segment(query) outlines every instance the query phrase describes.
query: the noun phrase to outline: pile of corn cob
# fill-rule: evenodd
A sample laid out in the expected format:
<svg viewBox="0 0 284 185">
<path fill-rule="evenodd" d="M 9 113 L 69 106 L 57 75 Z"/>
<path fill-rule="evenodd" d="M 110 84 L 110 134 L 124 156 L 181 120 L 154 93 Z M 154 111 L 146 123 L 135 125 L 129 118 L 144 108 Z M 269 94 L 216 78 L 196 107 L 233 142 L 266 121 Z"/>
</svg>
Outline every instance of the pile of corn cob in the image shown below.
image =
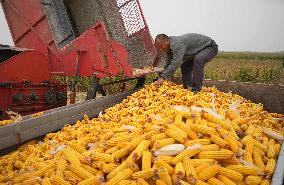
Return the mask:
<svg viewBox="0 0 284 185">
<path fill-rule="evenodd" d="M 86 185 L 90 184 L 121 185 L 135 184 L 144 185 L 150 184 L 165 185 L 185 185 L 189 184 L 204 185 L 229 185 L 254 184 L 269 185 L 273 174 L 283 138 L 284 115 L 265 112 L 261 105 L 252 103 L 237 95 L 230 93 L 223 93 L 214 88 L 204 88 L 199 94 L 194 94 L 178 85 L 165 81 L 162 86 L 158 87 L 153 84 L 142 89 L 115 106 L 108 109 L 98 117 L 91 120 L 86 116 L 74 125 L 66 125 L 60 132 L 47 134 L 43 141 L 32 141 L 21 146 L 16 151 L 0 158 L 0 184 L 17 184 L 68 185 L 73 184 Z"/>
<path fill-rule="evenodd" d="M 0 126 L 3 126 L 8 125 L 13 123 L 13 120 L 2 120 L 4 121 L 0 121 Z"/>
</svg>

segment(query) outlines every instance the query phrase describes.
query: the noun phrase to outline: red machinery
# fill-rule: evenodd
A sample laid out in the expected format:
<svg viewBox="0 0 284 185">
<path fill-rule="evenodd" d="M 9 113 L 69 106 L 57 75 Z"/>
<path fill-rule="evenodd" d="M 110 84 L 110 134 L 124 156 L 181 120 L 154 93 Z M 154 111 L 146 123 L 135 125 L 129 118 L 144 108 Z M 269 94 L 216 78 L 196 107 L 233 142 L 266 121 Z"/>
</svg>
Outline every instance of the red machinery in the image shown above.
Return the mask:
<svg viewBox="0 0 284 185">
<path fill-rule="evenodd" d="M 119 75 L 129 77 L 135 77 L 133 71 L 137 68 L 151 66 L 156 53 L 150 33 L 146 23 L 138 0 L 47 0 L 27 0 L 23 1 L 15 0 L 1 0 L 1 2 L 16 48 L 0 47 L 0 120 L 4 116 L 6 110 L 12 110 L 24 115 L 60 106 L 66 105 L 66 86 L 60 84 L 52 78 L 53 75 L 76 76 L 94 76 L 97 78 L 101 78 Z"/>
</svg>

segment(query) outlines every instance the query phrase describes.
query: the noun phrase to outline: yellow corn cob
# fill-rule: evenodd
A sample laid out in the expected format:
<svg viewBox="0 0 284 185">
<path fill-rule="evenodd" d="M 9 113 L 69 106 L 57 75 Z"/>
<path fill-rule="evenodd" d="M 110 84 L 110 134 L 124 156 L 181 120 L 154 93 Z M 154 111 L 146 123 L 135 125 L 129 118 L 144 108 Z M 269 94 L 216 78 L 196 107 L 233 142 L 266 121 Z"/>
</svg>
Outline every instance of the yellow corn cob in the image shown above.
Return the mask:
<svg viewBox="0 0 284 185">
<path fill-rule="evenodd" d="M 55 174 L 57 173 L 55 172 L 54 174 L 54 168 L 51 168 L 49 169 L 45 172 L 43 176 L 46 177 L 50 177 Z"/>
<path fill-rule="evenodd" d="M 83 146 L 78 143 L 72 142 L 71 144 L 70 142 L 70 147 L 76 151 L 80 153 L 82 153 L 86 152 L 86 150 Z"/>
<path fill-rule="evenodd" d="M 43 178 L 41 182 L 42 185 L 52 185 L 51 180 L 50 182 L 49 178 Z"/>
<path fill-rule="evenodd" d="M 118 167 L 118 164 L 109 163 L 109 164 L 104 165 L 103 169 L 102 169 L 104 173 L 109 173 L 114 170 L 114 169 Z"/>
<path fill-rule="evenodd" d="M 195 170 L 194 167 L 194 166 L 191 159 L 190 158 L 186 156 L 186 157 L 183 158 L 183 163 L 185 172 L 188 182 L 192 183 L 190 184 L 195 184 L 197 179 L 197 175 Z"/>
<path fill-rule="evenodd" d="M 187 137 L 187 135 L 185 136 L 179 133 L 179 131 L 171 129 L 167 129 L 165 133 L 170 137 L 176 140 L 181 143 L 184 143 L 186 141 Z"/>
<path fill-rule="evenodd" d="M 162 180 L 158 179 L 157 181 L 156 179 L 156 185 L 167 185 L 167 183 Z"/>
<path fill-rule="evenodd" d="M 262 178 L 258 176 L 247 176 L 246 179 L 246 183 L 249 185 L 256 185 L 261 184 L 262 180 Z"/>
<path fill-rule="evenodd" d="M 109 180 L 113 178 L 120 172 L 128 168 L 126 161 L 123 162 L 117 167 L 107 175 L 107 179 Z"/>
<path fill-rule="evenodd" d="M 92 166 L 93 168 L 97 168 L 101 170 L 102 170 L 107 163 L 103 161 L 96 161 L 94 162 L 93 162 Z"/>
<path fill-rule="evenodd" d="M 148 135 L 144 136 L 146 135 L 140 135 L 138 136 L 137 136 L 134 138 L 133 139 L 129 144 L 129 149 L 132 150 L 136 148 L 141 142 L 141 141 L 147 137 L 148 137 Z M 154 132 L 153 135 L 155 134 Z"/>
<path fill-rule="evenodd" d="M 69 167 L 70 171 L 72 172 L 77 176 L 83 179 L 93 178 L 94 176 L 94 175 L 83 168 L 79 166 L 72 165 L 70 166 Z"/>
<path fill-rule="evenodd" d="M 116 148 L 118 147 L 111 147 L 113 148 L 110 148 L 104 152 L 107 154 L 112 154 L 120 149 Z"/>
<path fill-rule="evenodd" d="M 233 157 L 220 161 L 224 164 L 227 164 L 224 166 L 231 165 L 236 165 L 241 164 L 238 158 L 237 158 L 233 156 Z"/>
<path fill-rule="evenodd" d="M 237 143 L 236 141 L 235 143 L 235 139 L 234 141 L 232 137 L 226 137 L 225 140 L 229 145 L 231 150 L 235 153 L 239 152 L 240 147 Z"/>
<path fill-rule="evenodd" d="M 225 176 L 221 175 L 218 175 L 217 178 L 219 180 L 225 184 L 226 185 L 238 185 L 230 179 Z"/>
<path fill-rule="evenodd" d="M 207 124 L 207 126 L 217 129 L 220 128 L 220 125 L 217 124 L 212 122 L 206 122 Z"/>
<path fill-rule="evenodd" d="M 130 180 L 123 180 L 119 182 L 118 185 L 131 185 L 132 181 Z"/>
<path fill-rule="evenodd" d="M 274 158 L 276 153 L 275 150 L 274 143 L 270 141 L 268 143 L 267 157 L 272 158 Z"/>
<path fill-rule="evenodd" d="M 192 163 L 194 167 L 199 166 L 205 164 L 211 165 L 216 164 L 217 164 L 217 161 L 216 161 L 212 159 L 191 159 L 191 163 Z"/>
<path fill-rule="evenodd" d="M 208 139 L 196 139 L 194 140 L 188 140 L 185 144 L 185 146 L 188 146 L 186 147 L 191 146 L 197 144 L 203 145 L 207 145 L 211 144 L 211 141 Z"/>
<path fill-rule="evenodd" d="M 158 133 L 156 132 L 158 131 L 153 130 L 151 131 L 150 131 L 144 134 L 144 138 L 148 140 L 151 139 L 152 136 Z"/>
<path fill-rule="evenodd" d="M 102 184 L 103 178 L 103 176 L 94 176 L 96 177 L 89 178 L 78 183 L 78 185 L 98 185 Z"/>
<path fill-rule="evenodd" d="M 188 156 L 190 158 L 198 154 L 201 150 L 199 149 L 187 149 L 185 150 L 173 158 L 175 159 L 172 160 L 172 164 L 177 164 L 177 163 L 182 161 L 185 156 Z"/>
<path fill-rule="evenodd" d="M 268 137 L 264 136 L 260 138 L 262 138 L 262 144 L 267 145 L 268 145 L 269 140 Z M 275 144 L 274 142 L 273 144 Z"/>
<path fill-rule="evenodd" d="M 65 159 L 61 158 L 58 162 L 57 164 L 56 175 L 57 176 L 63 178 L 65 169 L 66 169 L 67 163 Z"/>
<path fill-rule="evenodd" d="M 201 149 L 203 151 L 209 151 L 207 150 L 211 151 L 209 150 L 213 151 L 211 150 L 215 151 L 213 150 L 217 151 L 221 149 L 220 148 L 218 145 L 214 144 L 209 144 L 211 145 L 203 145 Z"/>
<path fill-rule="evenodd" d="M 32 177 L 22 182 L 22 184 L 27 185 L 33 185 L 38 183 L 41 182 L 41 178 L 39 177 Z"/>
<path fill-rule="evenodd" d="M 159 179 L 160 179 L 166 183 L 168 185 L 172 185 L 172 182 L 171 177 L 167 171 L 159 170 L 157 174 L 158 174 Z"/>
<path fill-rule="evenodd" d="M 254 144 L 252 138 L 248 138 L 246 142 L 245 143 L 245 153 L 253 154 L 252 153 L 254 148 Z"/>
<path fill-rule="evenodd" d="M 131 150 L 128 148 L 123 148 L 113 153 L 112 155 L 115 159 L 116 160 L 120 159 L 124 157 L 130 153 L 131 153 Z"/>
<path fill-rule="evenodd" d="M 48 164 L 39 168 L 37 172 L 36 171 L 35 176 L 41 177 L 50 169 L 55 167 L 56 165 L 56 163 L 52 162 Z"/>
<path fill-rule="evenodd" d="M 64 179 L 57 176 L 54 176 L 54 178 L 53 176 L 51 180 L 52 182 L 53 183 L 56 185 L 72 185 L 70 183 L 64 180 Z"/>
<path fill-rule="evenodd" d="M 208 180 L 207 182 L 211 185 L 225 185 L 223 182 L 214 177 L 213 177 L 209 179 Z"/>
<path fill-rule="evenodd" d="M 75 182 L 79 181 L 83 180 L 72 172 L 68 170 L 67 169 L 64 173 L 64 177 L 69 181 L 77 181 Z"/>
<path fill-rule="evenodd" d="M 223 139 L 230 136 L 235 137 L 235 135 L 231 134 L 233 133 L 227 130 L 222 128 L 217 128 L 217 130 L 219 134 Z"/>
<path fill-rule="evenodd" d="M 213 128 L 201 125 L 195 124 L 189 124 L 190 128 L 196 132 L 204 134 L 212 134 L 216 133 L 216 130 Z"/>
<path fill-rule="evenodd" d="M 175 139 L 171 138 L 167 138 L 167 139 L 158 140 L 155 142 L 154 142 L 153 146 L 153 150 L 159 149 L 163 147 L 164 146 L 171 145 L 169 144 L 174 144 L 175 143 Z"/>
<path fill-rule="evenodd" d="M 94 175 L 97 174 L 98 170 L 97 170 L 94 168 L 90 166 L 82 164 L 81 167 L 90 173 Z M 104 167 L 105 167 L 105 166 L 104 165 Z"/>
<path fill-rule="evenodd" d="M 245 133 L 247 135 L 252 135 L 254 131 L 256 128 L 252 125 L 250 125 L 247 129 Z"/>
<path fill-rule="evenodd" d="M 140 185 L 149 185 L 149 183 L 143 179 L 141 178 L 140 177 L 137 181 L 137 184 Z"/>
<path fill-rule="evenodd" d="M 279 155 L 281 149 L 281 145 L 279 144 L 275 144 L 274 147 L 275 152 L 275 156 Z"/>
<path fill-rule="evenodd" d="M 250 139 L 252 139 L 252 137 L 251 135 L 245 135 L 247 136 L 243 137 L 241 141 L 242 141 L 242 143 L 246 144 L 246 142 Z M 250 140 L 252 141 L 254 140 Z"/>
<path fill-rule="evenodd" d="M 208 183 L 198 180 L 197 179 L 196 185 L 210 185 Z"/>
<path fill-rule="evenodd" d="M 172 156 L 158 156 L 157 159 L 163 161 L 167 163 L 171 163 L 171 161 L 172 161 L 174 157 Z"/>
<path fill-rule="evenodd" d="M 228 150 L 222 150 L 218 151 L 201 151 L 198 156 L 201 159 L 213 159 L 218 160 L 227 159 L 231 157 L 232 157 L 233 153 L 232 151 Z"/>
<path fill-rule="evenodd" d="M 131 160 L 127 160 L 126 162 L 128 167 L 129 168 L 134 172 L 135 172 L 139 171 L 139 167 L 137 163 L 135 161 Z"/>
<path fill-rule="evenodd" d="M 266 179 L 265 181 L 264 179 L 260 185 L 270 185 L 270 184 L 269 180 Z"/>
<path fill-rule="evenodd" d="M 250 138 L 246 141 L 245 146 L 244 160 L 245 160 L 249 162 L 253 163 L 252 154 L 254 147 L 254 146 L 253 142 L 251 138 Z"/>
<path fill-rule="evenodd" d="M 168 126 L 168 129 L 174 130 L 178 132 L 180 132 L 178 133 L 184 137 L 187 137 L 187 133 L 181 129 L 176 126 L 177 125 L 172 124 Z"/>
<path fill-rule="evenodd" d="M 239 165 L 229 165 L 231 166 L 227 166 L 226 168 L 236 171 L 237 171 L 243 174 L 244 175 L 250 175 L 254 176 L 259 174 L 260 172 L 260 170 L 258 168 L 249 166 Z"/>
<path fill-rule="evenodd" d="M 147 151 L 143 151 L 142 156 L 142 170 L 150 169 L 151 167 L 152 160 L 152 156 L 151 152 Z"/>
<path fill-rule="evenodd" d="M 136 172 L 132 174 L 133 179 L 137 179 L 140 178 L 144 179 L 148 179 L 154 176 L 155 174 L 155 170 L 151 168 L 149 169 L 148 169 Z"/>
<path fill-rule="evenodd" d="M 98 152 L 94 152 L 91 156 L 92 159 L 96 161 L 103 161 L 109 163 L 114 163 L 114 156 L 111 156 L 113 155 Z"/>
<path fill-rule="evenodd" d="M 122 136 L 117 136 L 119 137 L 114 137 L 111 139 L 107 141 L 107 145 L 110 146 L 115 146 L 120 143 L 127 142 L 129 142 L 130 139 L 128 137 Z"/>
<path fill-rule="evenodd" d="M 93 162 L 92 161 L 91 157 L 83 155 L 82 155 L 78 157 L 80 161 L 81 164 L 85 164 L 89 165 Z M 88 155 L 90 154 L 88 153 L 84 153 Z"/>
<path fill-rule="evenodd" d="M 259 126 L 255 128 L 252 134 L 254 137 L 258 138 L 262 136 L 262 128 Z"/>
<path fill-rule="evenodd" d="M 253 138 L 253 142 L 256 147 L 264 152 L 267 152 L 267 146 L 264 145 L 254 139 Z"/>
<path fill-rule="evenodd" d="M 168 136 L 164 133 L 160 133 L 160 134 L 153 135 L 151 138 L 151 142 L 153 143 L 158 140 L 166 139 L 167 137 Z"/>
<path fill-rule="evenodd" d="M 153 163 L 156 164 L 160 169 L 162 167 L 168 171 L 170 175 L 174 173 L 174 168 L 170 166 L 170 165 L 165 162 L 161 160 L 157 160 Z"/>
<path fill-rule="evenodd" d="M 215 123 L 219 125 L 223 128 L 227 130 L 229 130 L 231 127 L 230 123 L 227 121 L 215 118 L 215 117 L 208 113 L 205 113 L 203 114 L 204 118 L 205 118 L 209 121 Z"/>
<path fill-rule="evenodd" d="M 265 152 L 260 149 L 256 147 L 254 147 L 254 151 L 257 151 L 261 156 L 265 156 Z"/>
<path fill-rule="evenodd" d="M 218 173 L 221 175 L 225 176 L 230 179 L 237 182 L 241 182 L 243 179 L 243 175 L 239 172 L 226 168 L 222 167 L 220 167 Z"/>
<path fill-rule="evenodd" d="M 183 179 L 185 175 L 185 170 L 182 162 L 178 162 L 175 167 L 175 174 L 179 179 Z"/>
<path fill-rule="evenodd" d="M 275 159 L 269 159 L 266 165 L 265 170 L 271 175 L 272 175 L 274 171 L 276 166 L 276 162 Z"/>
<path fill-rule="evenodd" d="M 128 168 L 129 169 L 126 169 L 122 171 L 121 171 L 114 177 L 107 182 L 106 185 L 115 185 L 119 182 L 123 180 L 127 180 L 128 179 L 132 176 L 133 172 L 132 170 Z"/>
<path fill-rule="evenodd" d="M 195 169 L 197 175 L 198 174 L 202 172 L 204 170 L 210 166 L 211 165 L 206 164 L 202 164 L 204 165 L 197 166 Z"/>
<path fill-rule="evenodd" d="M 185 124 L 181 121 L 175 121 L 175 125 L 179 128 L 185 132 L 186 132 L 187 136 L 191 139 L 198 139 L 198 137 L 196 133 L 188 126 L 190 125 Z"/>
<path fill-rule="evenodd" d="M 114 136 L 114 132 L 110 131 L 111 132 L 107 132 L 104 134 L 99 136 L 100 138 L 100 140 L 105 140 L 105 141 L 110 139 L 110 138 Z"/>
<path fill-rule="evenodd" d="M 65 157 L 71 164 L 75 165 L 80 166 L 81 162 L 80 164 L 80 161 L 76 155 L 71 149 L 72 148 L 66 147 L 68 148 L 65 148 L 62 152 Z"/>
<path fill-rule="evenodd" d="M 198 179 L 202 181 L 205 181 L 213 177 L 218 173 L 219 167 L 218 165 L 214 165 L 210 166 L 201 172 L 196 175 L 198 175 Z"/>
<path fill-rule="evenodd" d="M 245 152 L 243 156 L 243 159 L 248 162 L 253 163 L 252 153 L 248 152 L 245 150 Z"/>
<path fill-rule="evenodd" d="M 210 136 L 210 140 L 214 143 L 223 148 L 227 148 L 228 147 L 228 143 L 224 140 L 218 135 L 211 134 Z"/>
<path fill-rule="evenodd" d="M 96 176 L 104 176 L 104 172 L 102 171 L 98 171 L 96 174 Z"/>
<path fill-rule="evenodd" d="M 181 184 L 181 179 L 179 179 L 174 173 L 171 177 L 172 183 L 173 185 L 176 184 Z"/>
<path fill-rule="evenodd" d="M 265 167 L 265 166 L 262 160 L 261 154 L 256 150 L 254 150 L 253 153 L 253 160 L 255 165 L 261 169 L 264 169 Z"/>
<path fill-rule="evenodd" d="M 150 141 L 148 140 L 142 140 L 133 152 L 129 155 L 128 160 L 132 160 L 136 161 L 140 159 L 142 155 L 143 151 L 147 150 L 150 144 Z"/>
</svg>

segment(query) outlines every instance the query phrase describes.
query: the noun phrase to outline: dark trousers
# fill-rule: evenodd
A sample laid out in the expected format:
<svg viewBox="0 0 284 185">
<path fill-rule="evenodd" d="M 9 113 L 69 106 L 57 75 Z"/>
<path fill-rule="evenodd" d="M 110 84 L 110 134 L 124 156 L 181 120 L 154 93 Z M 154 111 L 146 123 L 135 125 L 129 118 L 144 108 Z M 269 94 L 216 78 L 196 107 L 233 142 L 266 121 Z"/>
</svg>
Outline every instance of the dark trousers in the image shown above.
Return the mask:
<svg viewBox="0 0 284 185">
<path fill-rule="evenodd" d="M 193 56 L 188 58 L 186 57 L 184 58 L 184 62 L 181 66 L 181 70 L 182 76 L 183 85 L 185 88 L 192 87 L 193 92 L 194 91 L 200 91 L 202 88 L 204 76 L 204 72 L 205 64 L 211 60 L 217 55 L 218 51 L 218 47 L 217 45 L 213 45 L 205 48 Z"/>
</svg>

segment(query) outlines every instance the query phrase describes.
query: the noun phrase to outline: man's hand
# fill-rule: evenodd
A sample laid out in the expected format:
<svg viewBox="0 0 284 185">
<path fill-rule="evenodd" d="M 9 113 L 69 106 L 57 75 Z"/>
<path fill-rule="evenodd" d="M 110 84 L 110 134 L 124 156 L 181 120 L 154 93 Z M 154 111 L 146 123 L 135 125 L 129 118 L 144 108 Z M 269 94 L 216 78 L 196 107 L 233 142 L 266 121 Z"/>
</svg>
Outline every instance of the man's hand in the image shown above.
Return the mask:
<svg viewBox="0 0 284 185">
<path fill-rule="evenodd" d="M 155 83 L 157 85 L 161 85 L 165 80 L 163 78 L 159 78 Z"/>
</svg>

